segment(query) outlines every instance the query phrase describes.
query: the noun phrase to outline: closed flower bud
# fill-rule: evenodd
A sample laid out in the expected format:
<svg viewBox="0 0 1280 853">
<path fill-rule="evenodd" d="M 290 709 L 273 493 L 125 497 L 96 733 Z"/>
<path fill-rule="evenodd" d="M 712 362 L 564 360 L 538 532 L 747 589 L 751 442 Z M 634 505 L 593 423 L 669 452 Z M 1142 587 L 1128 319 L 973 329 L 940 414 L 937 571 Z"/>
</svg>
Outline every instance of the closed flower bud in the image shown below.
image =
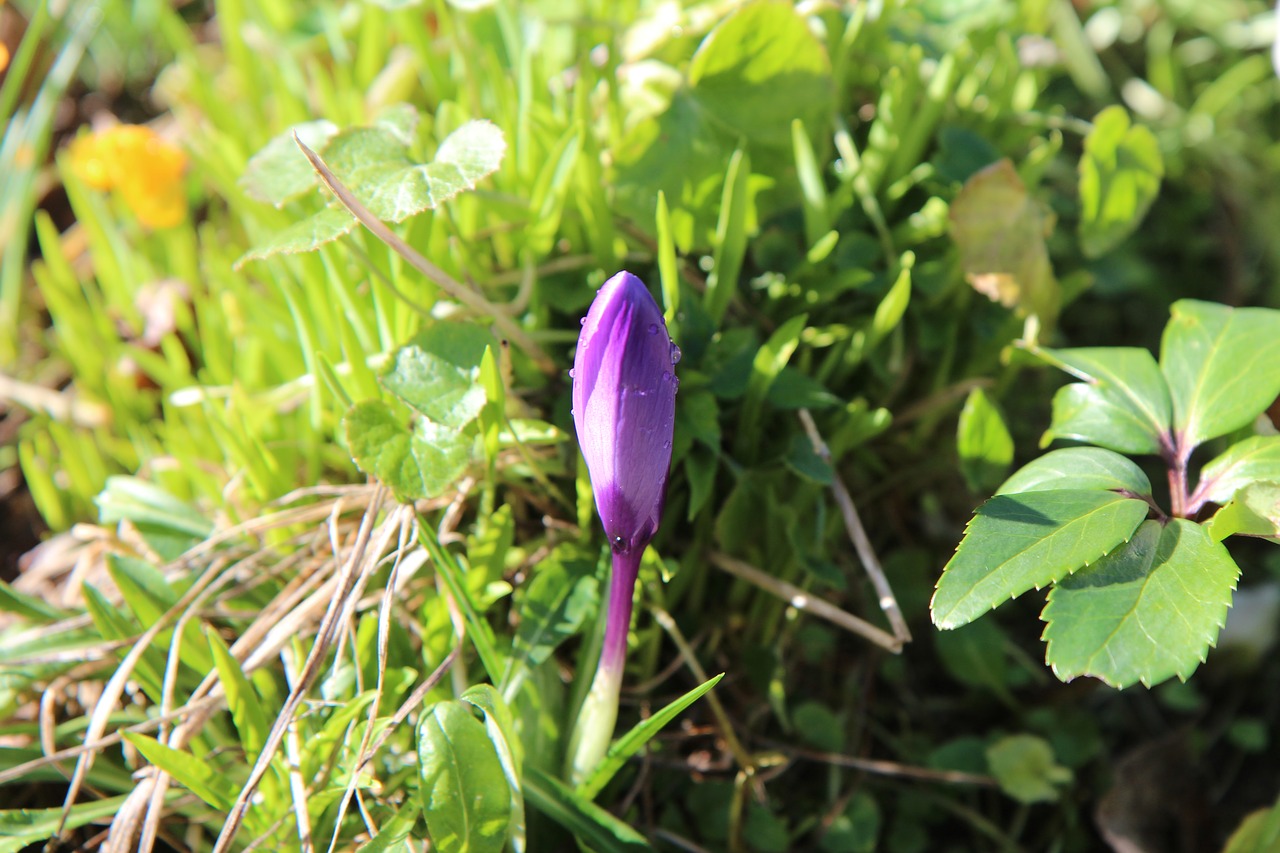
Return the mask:
<svg viewBox="0 0 1280 853">
<path fill-rule="evenodd" d="M 596 673 L 578 717 L 569 751 L 569 776 L 577 784 L 598 764 L 609 744 L 615 723 L 635 584 L 643 552 L 657 530 L 663 506 L 672 449 L 677 382 L 673 368 L 681 353 L 669 338 L 662 313 L 642 281 L 625 270 L 610 278 L 600 289 L 583 323 L 573 369 L 573 414 L 579 442 L 587 464 L 598 511 L 611 548 L 612 564 L 604 637 Z"/>
<path fill-rule="evenodd" d="M 679 351 L 670 340 L 661 311 L 641 280 L 625 270 L 610 278 L 599 291 L 582 326 L 573 372 L 573 404 L 575 427 L 590 474 L 598 511 L 610 543 L 617 551 L 643 550 L 658 529 L 671 455 L 677 382 L 673 370 Z"/>
</svg>

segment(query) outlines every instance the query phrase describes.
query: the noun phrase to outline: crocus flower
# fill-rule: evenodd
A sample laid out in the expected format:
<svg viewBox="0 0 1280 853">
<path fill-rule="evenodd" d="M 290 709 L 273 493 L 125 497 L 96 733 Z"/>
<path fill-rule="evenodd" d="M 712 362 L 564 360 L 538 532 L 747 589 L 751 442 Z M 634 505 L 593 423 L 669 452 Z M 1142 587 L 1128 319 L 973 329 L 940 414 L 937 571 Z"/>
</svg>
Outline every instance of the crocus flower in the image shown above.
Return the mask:
<svg viewBox="0 0 1280 853">
<path fill-rule="evenodd" d="M 634 585 L 643 552 L 657 530 L 663 506 L 671 454 L 677 381 L 673 371 L 680 352 L 670 339 L 662 313 L 642 281 L 625 270 L 610 278 L 600 289 L 583 323 L 573 369 L 573 415 L 580 446 L 588 467 L 596 504 L 613 556 L 604 639 L 596 675 L 579 717 L 570 751 L 570 775 L 579 780 L 599 762 L 612 735 L 632 607 Z"/>
</svg>

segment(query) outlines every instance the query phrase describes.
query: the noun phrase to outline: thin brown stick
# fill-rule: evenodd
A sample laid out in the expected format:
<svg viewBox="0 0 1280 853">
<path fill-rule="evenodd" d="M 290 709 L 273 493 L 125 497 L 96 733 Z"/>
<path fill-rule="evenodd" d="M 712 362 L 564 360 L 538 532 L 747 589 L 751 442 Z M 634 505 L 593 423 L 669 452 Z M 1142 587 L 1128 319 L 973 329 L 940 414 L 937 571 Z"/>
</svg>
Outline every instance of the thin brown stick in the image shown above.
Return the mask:
<svg viewBox="0 0 1280 853">
<path fill-rule="evenodd" d="M 294 139 L 325 185 L 357 220 L 419 272 L 451 297 L 477 313 L 490 317 L 501 334 L 522 348 L 545 374 L 553 374 L 557 369 L 554 363 L 536 342 L 515 323 L 510 316 L 478 293 L 462 284 L 408 245 L 362 204 L 328 168 L 319 155 L 313 151 L 295 134 Z"/>
<path fill-rule="evenodd" d="M 850 539 L 877 593 L 879 605 L 888 619 L 899 646 L 911 641 L 912 637 L 900 608 L 863 526 L 851 496 L 838 474 L 833 472 L 832 491 L 841 512 Z M 830 451 L 818 430 L 809 410 L 801 408 L 798 415 L 815 451 L 827 464 L 832 462 Z"/>
<path fill-rule="evenodd" d="M 803 759 L 837 766 L 846 767 L 881 776 L 913 779 L 950 784 L 994 787 L 998 783 L 993 777 L 959 771 L 942 770 L 903 764 L 894 761 L 860 758 L 843 754 L 813 750 L 777 743 L 769 743 L 770 747 L 791 758 Z"/>
<path fill-rule="evenodd" d="M 754 584 L 784 600 L 792 607 L 822 618 L 883 648 L 896 654 L 901 652 L 903 644 L 901 640 L 878 627 L 794 585 L 773 576 L 747 563 L 714 551 L 710 556 L 712 563 L 723 570 Z"/>
</svg>

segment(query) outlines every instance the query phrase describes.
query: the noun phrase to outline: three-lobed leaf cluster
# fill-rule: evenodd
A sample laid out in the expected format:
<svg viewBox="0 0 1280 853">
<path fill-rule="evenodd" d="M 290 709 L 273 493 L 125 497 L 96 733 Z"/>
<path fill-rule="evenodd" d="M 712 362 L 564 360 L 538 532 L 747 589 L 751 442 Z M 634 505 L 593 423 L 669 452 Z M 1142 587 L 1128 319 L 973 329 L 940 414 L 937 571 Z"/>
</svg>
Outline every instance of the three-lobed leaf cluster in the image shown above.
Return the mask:
<svg viewBox="0 0 1280 853">
<path fill-rule="evenodd" d="M 1080 379 L 1055 394 L 1051 424 L 1043 440 L 1065 439 L 1082 444 L 1051 451 L 1018 470 L 976 511 L 956 552 L 943 571 L 932 602 L 933 622 L 944 630 L 965 625 L 1006 600 L 1052 584 L 1043 614 L 1047 661 L 1061 680 L 1089 674 L 1117 687 L 1187 677 L 1204 660 L 1225 620 L 1240 571 L 1221 541 L 1234 534 L 1280 540 L 1280 434 L 1252 434 L 1254 424 L 1280 392 L 1280 312 L 1186 300 L 1175 303 L 1163 336 L 1159 363 L 1147 350 L 1132 348 L 1032 349 L 1037 356 Z M 1159 507 L 1145 471 L 1124 455 L 1158 455 L 1169 471 L 1169 512 Z M 1196 447 L 1231 434 L 1238 439 L 1204 466 L 1194 487 L 1189 484 L 1189 462 Z"/>
</svg>

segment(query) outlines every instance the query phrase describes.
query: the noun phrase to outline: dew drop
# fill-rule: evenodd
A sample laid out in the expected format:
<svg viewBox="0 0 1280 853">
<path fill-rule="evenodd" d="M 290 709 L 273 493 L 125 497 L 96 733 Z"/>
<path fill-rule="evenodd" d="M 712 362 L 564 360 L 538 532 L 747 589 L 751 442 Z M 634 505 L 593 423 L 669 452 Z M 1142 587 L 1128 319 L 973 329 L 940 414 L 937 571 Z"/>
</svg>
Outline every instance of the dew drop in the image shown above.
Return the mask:
<svg viewBox="0 0 1280 853">
<path fill-rule="evenodd" d="M 570 369 L 568 373 L 569 377 L 571 378 L 575 378 L 576 374 L 576 370 L 574 369 Z"/>
<path fill-rule="evenodd" d="M 614 536 L 611 543 L 613 550 L 622 553 L 624 553 L 629 550 L 626 540 L 620 536 Z"/>
<path fill-rule="evenodd" d="M 659 330 L 659 326 L 655 323 L 651 323 L 648 327 L 648 332 L 652 335 L 656 335 Z"/>
<path fill-rule="evenodd" d="M 586 321 L 586 317 L 584 317 L 580 319 L 580 326 L 585 326 Z"/>
<path fill-rule="evenodd" d="M 662 379 L 665 383 L 671 381 L 673 377 L 670 371 L 666 371 L 664 370 L 662 374 Z"/>
<path fill-rule="evenodd" d="M 663 442 L 663 449 L 666 450 L 670 449 L 672 446 L 672 442 L 668 440 Z"/>
<path fill-rule="evenodd" d="M 680 362 L 682 355 L 682 353 L 678 345 L 672 344 L 671 351 L 672 364 L 676 364 Z"/>
</svg>

